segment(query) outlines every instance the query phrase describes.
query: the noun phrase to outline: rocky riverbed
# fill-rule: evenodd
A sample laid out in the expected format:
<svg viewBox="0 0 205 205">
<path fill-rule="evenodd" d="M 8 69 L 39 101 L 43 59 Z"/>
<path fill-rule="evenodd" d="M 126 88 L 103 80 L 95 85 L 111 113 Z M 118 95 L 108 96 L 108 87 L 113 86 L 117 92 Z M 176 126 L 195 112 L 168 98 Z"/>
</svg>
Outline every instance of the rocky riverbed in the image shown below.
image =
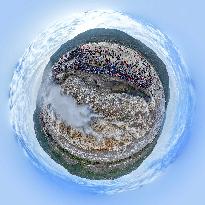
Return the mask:
<svg viewBox="0 0 205 205">
<path fill-rule="evenodd" d="M 91 179 L 114 179 L 130 172 L 138 167 L 141 163 L 152 151 L 156 143 L 162 127 L 165 116 L 166 106 L 168 99 L 167 89 L 162 80 L 163 77 L 159 68 L 155 69 L 156 65 L 152 64 L 145 56 L 143 52 L 132 48 L 115 39 L 115 36 L 120 36 L 125 34 L 120 31 L 115 31 L 108 35 L 110 29 L 101 31 L 101 38 L 97 30 L 94 38 L 91 30 L 90 40 L 84 42 L 80 41 L 74 46 L 68 49 L 72 42 L 64 45 L 53 57 L 54 60 L 45 71 L 34 117 L 35 128 L 38 140 L 43 148 L 55 161 L 63 166 L 71 173 L 83 177 Z"/>
</svg>

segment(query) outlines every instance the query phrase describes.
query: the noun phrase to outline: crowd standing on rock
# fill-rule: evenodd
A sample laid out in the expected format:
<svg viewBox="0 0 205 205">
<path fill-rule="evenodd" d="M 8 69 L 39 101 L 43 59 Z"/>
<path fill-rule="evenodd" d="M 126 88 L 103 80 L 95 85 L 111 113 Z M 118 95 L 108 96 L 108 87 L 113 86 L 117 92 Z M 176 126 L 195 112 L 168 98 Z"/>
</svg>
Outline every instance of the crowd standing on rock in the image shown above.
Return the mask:
<svg viewBox="0 0 205 205">
<path fill-rule="evenodd" d="M 133 56 L 129 56 L 129 49 L 120 45 L 116 45 L 112 47 L 108 47 L 100 43 L 95 43 L 93 44 L 89 44 L 83 45 L 75 49 L 68 53 L 64 54 L 54 66 L 53 71 L 53 78 L 56 79 L 58 78 L 58 74 L 65 72 L 70 69 L 79 70 L 90 73 L 99 74 L 105 74 L 114 77 L 119 77 L 119 78 L 134 84 L 141 88 L 147 89 L 152 83 L 152 79 L 153 77 L 150 72 L 150 65 L 144 57 L 139 53 L 135 52 Z"/>
</svg>

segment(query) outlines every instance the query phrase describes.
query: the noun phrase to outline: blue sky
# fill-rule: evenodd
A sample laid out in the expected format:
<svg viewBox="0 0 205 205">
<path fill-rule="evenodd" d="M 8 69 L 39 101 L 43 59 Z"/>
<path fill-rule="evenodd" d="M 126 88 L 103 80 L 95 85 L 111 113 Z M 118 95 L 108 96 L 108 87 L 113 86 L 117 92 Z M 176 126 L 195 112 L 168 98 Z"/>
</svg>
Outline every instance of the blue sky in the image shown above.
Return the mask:
<svg viewBox="0 0 205 205">
<path fill-rule="evenodd" d="M 204 69 L 205 61 L 204 55 L 205 42 L 204 38 L 205 34 L 204 22 L 205 16 L 204 8 L 205 4 L 202 0 L 188 1 L 183 0 L 179 1 L 175 0 L 170 1 L 156 0 L 114 0 L 94 1 L 89 0 L 85 1 L 79 0 L 72 1 L 58 0 L 59 1 L 47 0 L 42 1 L 36 0 L 12 0 L 4 1 L 0 0 L 0 69 L 1 73 L 0 78 L 0 174 L 0 204 L 6 205 L 43 204 L 57 205 L 106 204 L 118 204 L 151 205 L 149 204 L 164 205 L 190 205 L 194 204 L 201 205 L 205 204 L 204 194 L 205 174 L 205 160 L 203 156 L 205 155 L 205 136 L 204 132 L 205 96 L 204 92 L 205 84 L 205 73 Z M 9 86 L 15 66 L 18 60 L 22 55 L 25 49 L 38 34 L 53 22 L 72 12 L 90 9 L 98 9 L 107 8 L 122 11 L 133 17 L 141 17 L 147 21 L 160 28 L 160 30 L 169 36 L 174 43 L 180 50 L 190 70 L 195 86 L 197 97 L 196 111 L 194 117 L 190 137 L 177 161 L 170 166 L 161 177 L 154 182 L 138 190 L 123 193 L 111 196 L 98 195 L 88 192 L 84 189 L 74 184 L 68 184 L 42 172 L 31 164 L 29 159 L 26 158 L 21 148 L 17 143 L 9 123 L 8 108 L 8 92 Z"/>
</svg>

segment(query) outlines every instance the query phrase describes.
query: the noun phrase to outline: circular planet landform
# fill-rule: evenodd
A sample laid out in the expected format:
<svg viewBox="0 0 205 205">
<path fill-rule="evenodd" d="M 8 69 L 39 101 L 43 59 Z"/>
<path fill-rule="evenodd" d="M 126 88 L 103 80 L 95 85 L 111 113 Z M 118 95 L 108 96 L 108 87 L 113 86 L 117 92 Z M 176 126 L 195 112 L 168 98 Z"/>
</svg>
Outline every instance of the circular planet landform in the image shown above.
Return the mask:
<svg viewBox="0 0 205 205">
<path fill-rule="evenodd" d="M 56 176 L 58 180 L 66 181 L 69 187 L 74 182 L 93 192 L 111 194 L 136 189 L 153 181 L 174 161 L 183 149 L 183 145 L 189 135 L 195 99 L 192 81 L 187 67 L 179 51 L 170 39 L 156 27 L 140 18 L 133 19 L 122 13 L 110 10 L 95 10 L 72 14 L 51 25 L 36 37 L 19 60 L 16 66 L 10 87 L 9 97 L 10 115 L 11 123 L 18 141 L 25 153 L 32 163 L 49 176 Z"/>
<path fill-rule="evenodd" d="M 34 120 L 36 136 L 44 151 L 48 153 L 52 159 L 64 167 L 71 173 L 78 176 L 90 179 L 115 179 L 132 171 L 137 168 L 152 151 L 161 132 L 166 112 L 166 108 L 169 98 L 169 79 L 165 64 L 154 52 L 140 41 L 119 30 L 113 29 L 96 28 L 89 30 L 78 35 L 61 46 L 52 56 L 44 71 L 41 86 L 39 90 L 36 109 L 34 113 Z"/>
</svg>

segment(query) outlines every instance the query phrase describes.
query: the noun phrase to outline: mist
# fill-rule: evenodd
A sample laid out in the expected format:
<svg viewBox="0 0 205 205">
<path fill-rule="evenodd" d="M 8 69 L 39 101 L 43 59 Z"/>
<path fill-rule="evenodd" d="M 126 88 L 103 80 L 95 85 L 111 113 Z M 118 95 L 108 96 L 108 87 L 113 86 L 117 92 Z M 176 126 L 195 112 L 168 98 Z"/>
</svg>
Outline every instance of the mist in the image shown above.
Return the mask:
<svg viewBox="0 0 205 205">
<path fill-rule="evenodd" d="M 77 104 L 76 100 L 70 95 L 64 95 L 61 91 L 60 86 L 54 85 L 52 85 L 49 89 L 46 97 L 44 103 L 48 104 L 52 104 L 51 105 L 57 115 L 67 124 L 72 126 L 76 128 L 83 127 L 87 127 L 93 116 L 95 116 L 91 111 L 91 110 L 88 105 L 81 105 Z"/>
</svg>

